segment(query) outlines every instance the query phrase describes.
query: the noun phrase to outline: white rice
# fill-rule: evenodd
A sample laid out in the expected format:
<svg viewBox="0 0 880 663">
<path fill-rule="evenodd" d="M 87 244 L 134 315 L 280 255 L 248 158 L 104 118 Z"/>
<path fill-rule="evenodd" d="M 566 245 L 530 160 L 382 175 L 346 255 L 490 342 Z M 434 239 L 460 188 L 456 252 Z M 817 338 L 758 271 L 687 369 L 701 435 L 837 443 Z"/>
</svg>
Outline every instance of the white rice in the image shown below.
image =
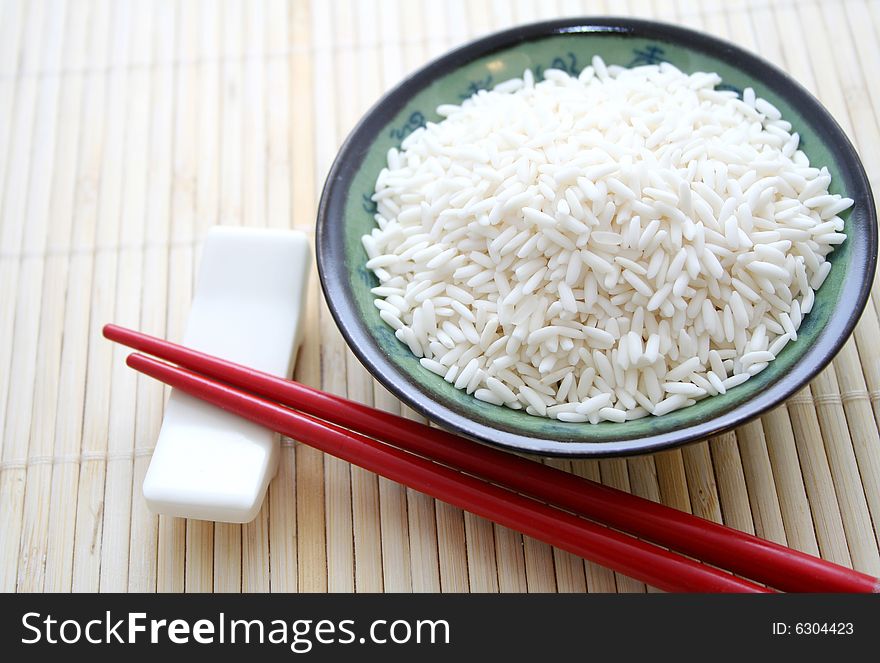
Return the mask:
<svg viewBox="0 0 880 663">
<path fill-rule="evenodd" d="M 376 184 L 377 226 L 362 242 L 380 285 L 372 290 L 380 316 L 428 370 L 486 402 L 570 422 L 621 422 L 649 415 L 660 416 L 737 387 L 770 364 L 796 334 L 831 268 L 826 256 L 845 239 L 840 216 L 854 201 L 828 192 L 831 179 L 827 169 L 813 167 L 798 146 L 799 138 L 775 107 L 747 88 L 742 97 L 714 88 L 721 80 L 715 73 L 684 74 L 669 64 L 628 69 L 606 65 L 598 57 L 577 77 L 548 69 L 539 83 L 531 72 L 437 111 L 446 119 L 414 131 L 389 156 Z"/>
</svg>

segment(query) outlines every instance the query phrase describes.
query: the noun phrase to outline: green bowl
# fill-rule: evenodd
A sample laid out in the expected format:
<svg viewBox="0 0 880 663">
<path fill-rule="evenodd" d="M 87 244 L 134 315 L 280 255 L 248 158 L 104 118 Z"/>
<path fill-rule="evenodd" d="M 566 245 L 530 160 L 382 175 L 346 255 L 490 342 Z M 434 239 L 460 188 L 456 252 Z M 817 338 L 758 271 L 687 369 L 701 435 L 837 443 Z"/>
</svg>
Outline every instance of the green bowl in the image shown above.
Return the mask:
<svg viewBox="0 0 880 663">
<path fill-rule="evenodd" d="M 347 139 L 329 173 L 319 207 L 317 223 L 317 253 L 319 273 L 329 308 L 351 349 L 374 376 L 402 400 L 434 422 L 477 440 L 515 450 L 545 455 L 591 457 L 645 453 L 709 437 L 746 422 L 778 404 L 808 383 L 833 357 L 851 333 L 865 305 L 876 266 L 877 246 L 876 214 L 867 178 L 854 148 L 833 118 L 804 88 L 774 66 L 727 42 L 675 26 L 631 19 L 587 18 L 561 20 L 523 26 L 479 39 L 432 62 L 396 87 L 371 109 Z M 425 122 L 441 120 L 434 110 L 439 104 L 459 102 L 475 92 L 533 69 L 538 77 L 545 68 L 560 68 L 576 75 L 598 53 L 607 63 L 629 66 L 667 61 L 686 72 L 715 71 L 723 78 L 723 87 L 739 91 L 749 86 L 781 110 L 801 136 L 801 146 L 814 165 L 827 166 L 833 177 L 831 190 L 856 200 L 845 221 L 848 239 L 831 254 L 832 270 L 801 326 L 798 341 L 791 343 L 766 370 L 724 395 L 711 397 L 668 415 L 618 423 L 585 424 L 560 422 L 481 402 L 423 368 L 379 316 L 370 291 L 379 282 L 365 266 L 367 257 L 359 239 L 374 226 L 375 207 L 370 198 L 388 150 Z"/>
</svg>

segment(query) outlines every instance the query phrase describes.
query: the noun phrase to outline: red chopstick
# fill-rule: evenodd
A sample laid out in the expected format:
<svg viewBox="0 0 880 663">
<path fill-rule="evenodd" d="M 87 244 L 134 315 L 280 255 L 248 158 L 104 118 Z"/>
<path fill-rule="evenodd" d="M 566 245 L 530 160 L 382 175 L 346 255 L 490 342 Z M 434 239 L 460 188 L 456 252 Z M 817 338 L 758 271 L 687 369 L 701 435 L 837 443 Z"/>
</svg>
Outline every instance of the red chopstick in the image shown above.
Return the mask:
<svg viewBox="0 0 880 663">
<path fill-rule="evenodd" d="M 140 354 L 131 354 L 127 360 L 129 366 L 184 392 L 392 480 L 399 482 L 471 512 L 668 591 L 735 592 L 769 592 L 766 588 L 563 511 L 344 428 L 291 409 L 185 369 L 179 368 Z"/>
<path fill-rule="evenodd" d="M 214 378 L 237 384 L 244 389 L 328 420 L 345 419 L 345 426 L 390 442 L 395 445 L 577 513 L 594 520 L 628 532 L 785 591 L 876 592 L 880 586 L 878 579 L 759 538 L 522 458 L 471 442 L 451 434 L 329 394 L 140 333 L 113 325 L 106 325 L 104 332 L 107 338 L 187 367 Z"/>
</svg>

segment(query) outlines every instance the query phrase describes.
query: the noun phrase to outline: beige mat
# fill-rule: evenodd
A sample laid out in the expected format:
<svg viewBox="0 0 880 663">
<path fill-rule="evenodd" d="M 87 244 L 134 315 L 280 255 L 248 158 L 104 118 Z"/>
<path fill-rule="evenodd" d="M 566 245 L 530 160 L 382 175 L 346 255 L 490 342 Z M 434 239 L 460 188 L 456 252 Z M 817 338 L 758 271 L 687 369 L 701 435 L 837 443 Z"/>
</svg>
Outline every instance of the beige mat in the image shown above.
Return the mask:
<svg viewBox="0 0 880 663">
<path fill-rule="evenodd" d="M 69 2 L 11 0 L 0 3 L 0 579 L 5 591 L 611 591 L 646 592 L 646 586 L 288 441 L 260 518 L 243 527 L 151 516 L 139 489 L 161 420 L 164 389 L 124 368 L 124 352 L 99 338 L 100 327 L 109 320 L 179 340 L 189 304 L 198 244 L 210 224 L 291 227 L 311 232 L 321 183 L 339 144 L 364 110 L 404 74 L 451 47 L 487 31 L 554 16 L 612 13 L 653 16 L 732 39 L 789 71 L 825 103 L 857 144 L 875 188 L 880 180 L 880 2 L 876 0 L 788 1 L 368 0 Z M 727 436 L 679 450 L 626 460 L 558 462 L 558 466 L 877 575 L 880 510 L 880 329 L 877 288 L 856 333 L 829 369 L 785 406 Z M 311 285 L 307 336 L 296 378 L 398 413 L 401 405 L 369 377 L 345 346 L 321 301 L 316 278 Z"/>
</svg>

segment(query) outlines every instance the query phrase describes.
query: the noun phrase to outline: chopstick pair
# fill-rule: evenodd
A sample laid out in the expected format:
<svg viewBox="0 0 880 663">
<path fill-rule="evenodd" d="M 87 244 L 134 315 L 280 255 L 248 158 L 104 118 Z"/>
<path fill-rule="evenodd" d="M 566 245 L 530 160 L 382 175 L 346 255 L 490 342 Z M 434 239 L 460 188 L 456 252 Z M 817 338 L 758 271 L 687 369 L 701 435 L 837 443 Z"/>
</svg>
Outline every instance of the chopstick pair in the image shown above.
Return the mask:
<svg viewBox="0 0 880 663">
<path fill-rule="evenodd" d="M 829 592 L 880 592 L 878 579 L 759 538 L 517 456 L 474 443 L 450 433 L 122 327 L 107 324 L 103 334 L 109 339 L 179 365 L 175 366 L 138 354 L 129 355 L 128 365 L 175 388 L 390 479 L 667 591 L 739 592 L 798 591 Z"/>
</svg>

